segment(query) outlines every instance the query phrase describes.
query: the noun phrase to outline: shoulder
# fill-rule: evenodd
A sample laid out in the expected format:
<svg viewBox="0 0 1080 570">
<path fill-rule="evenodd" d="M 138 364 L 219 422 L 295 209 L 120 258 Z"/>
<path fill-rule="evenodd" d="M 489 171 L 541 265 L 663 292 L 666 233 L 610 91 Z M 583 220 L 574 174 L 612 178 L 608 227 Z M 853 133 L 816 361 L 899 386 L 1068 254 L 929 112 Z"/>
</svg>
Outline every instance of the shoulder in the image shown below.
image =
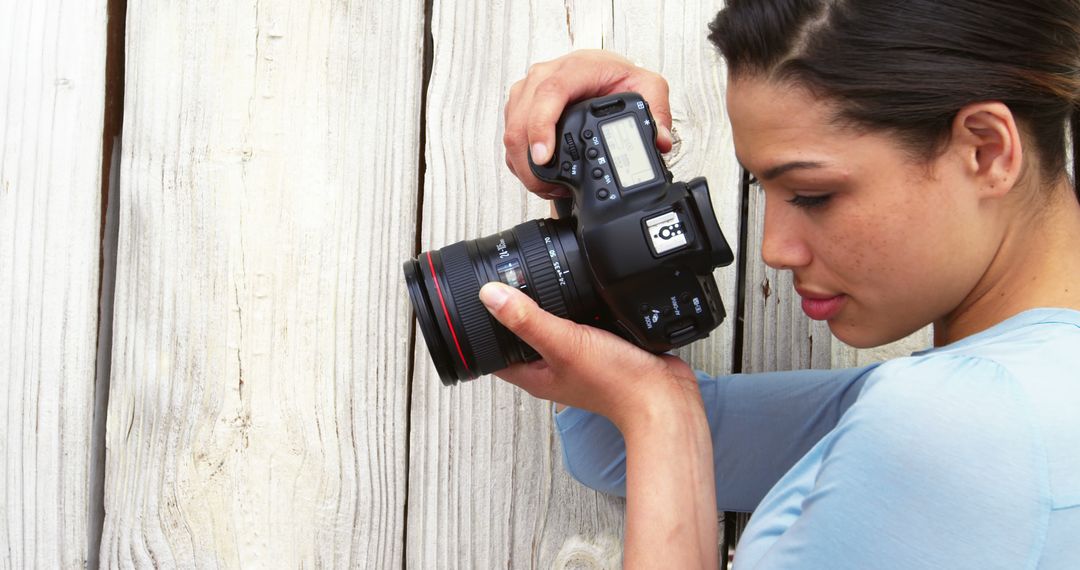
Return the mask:
<svg viewBox="0 0 1080 570">
<path fill-rule="evenodd" d="M 979 433 L 990 433 L 986 430 L 1004 431 L 1022 428 L 1025 423 L 1033 425 L 1033 411 L 1024 387 L 1010 368 L 992 359 L 981 356 L 945 353 L 897 359 L 883 364 L 871 372 L 857 402 L 885 417 L 906 416 L 925 416 L 927 420 L 934 420 L 928 425 L 946 424 L 953 429 L 963 426 L 977 427 Z"/>
<path fill-rule="evenodd" d="M 1046 502 L 1049 496 L 1046 451 L 1029 400 L 1014 376 L 997 362 L 984 358 L 959 355 L 933 355 L 900 359 L 886 363 L 872 371 L 860 396 L 838 424 L 831 452 L 836 460 L 843 456 L 859 464 L 879 478 L 896 478 L 940 492 L 939 501 L 963 496 L 969 503 L 976 494 L 981 502 Z"/>
<path fill-rule="evenodd" d="M 784 534 L 781 540 L 769 545 L 768 560 L 785 562 L 776 566 L 832 567 L 841 559 L 850 567 L 1034 567 L 1045 541 L 1051 512 L 1046 454 L 1017 380 L 1004 368 L 989 358 L 935 354 L 892 361 L 871 370 L 856 402 L 846 411 L 834 430 L 813 450 L 811 466 L 778 485 L 763 504 L 777 516 L 757 523 L 757 537 L 768 532 Z"/>
<path fill-rule="evenodd" d="M 967 439 L 982 441 L 996 437 L 1027 439 L 1036 438 L 1030 405 L 1018 381 L 1006 368 L 986 358 L 949 354 L 940 354 L 920 357 L 901 358 L 885 363 L 871 371 L 856 402 L 849 411 L 851 416 L 848 420 L 874 429 L 880 436 L 897 437 L 902 433 L 904 438 L 923 437 L 942 445 L 948 443 L 965 444 Z"/>
</svg>

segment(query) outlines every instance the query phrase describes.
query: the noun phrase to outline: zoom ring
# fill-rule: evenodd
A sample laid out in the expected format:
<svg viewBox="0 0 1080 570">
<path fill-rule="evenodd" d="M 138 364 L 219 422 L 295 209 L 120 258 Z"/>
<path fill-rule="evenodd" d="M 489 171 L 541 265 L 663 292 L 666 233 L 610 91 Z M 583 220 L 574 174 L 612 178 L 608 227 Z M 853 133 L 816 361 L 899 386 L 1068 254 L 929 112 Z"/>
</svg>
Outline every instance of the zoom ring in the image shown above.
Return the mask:
<svg viewBox="0 0 1080 570">
<path fill-rule="evenodd" d="M 531 284 L 539 305 L 543 309 L 559 317 L 568 318 L 568 312 L 559 282 L 559 276 L 556 271 L 538 223 L 525 223 L 518 228 L 518 242 L 531 278 Z"/>
<path fill-rule="evenodd" d="M 471 349 L 479 369 L 471 371 L 477 375 L 503 369 L 507 364 L 500 352 L 489 312 L 484 307 L 479 300 L 480 285 L 468 253 L 466 242 L 459 242 L 446 247 L 441 252 L 444 269 L 450 292 L 456 304 L 457 314 L 463 328 L 464 335 Z"/>
</svg>

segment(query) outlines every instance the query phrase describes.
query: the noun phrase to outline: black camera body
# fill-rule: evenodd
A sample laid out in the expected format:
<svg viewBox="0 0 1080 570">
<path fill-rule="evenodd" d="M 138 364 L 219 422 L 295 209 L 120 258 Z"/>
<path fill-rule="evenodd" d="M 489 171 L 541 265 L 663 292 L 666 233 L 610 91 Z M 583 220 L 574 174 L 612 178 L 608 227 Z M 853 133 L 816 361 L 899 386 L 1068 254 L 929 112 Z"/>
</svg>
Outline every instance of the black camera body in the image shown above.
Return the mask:
<svg viewBox="0 0 1080 570">
<path fill-rule="evenodd" d="M 715 267 L 729 265 L 735 258 L 721 231 L 713 211 L 705 178 L 698 177 L 686 183 L 674 181 L 655 146 L 656 126 L 647 103 L 637 93 L 624 93 L 577 103 L 565 111 L 556 127 L 556 148 L 551 161 L 541 166 L 529 159 L 533 173 L 542 180 L 567 186 L 572 194 L 572 209 L 562 204 L 560 215 L 570 214 L 595 291 L 611 316 L 604 327 L 650 351 L 661 352 L 707 337 L 727 316 L 712 273 Z"/>
<path fill-rule="evenodd" d="M 725 318 L 725 311 L 711 271 L 732 262 L 734 257 L 721 231 L 712 208 L 706 181 L 700 177 L 687 182 L 675 182 L 655 147 L 656 127 L 646 102 L 637 93 L 624 93 L 580 102 L 567 108 L 557 124 L 557 143 L 550 163 L 530 166 L 538 178 L 569 187 L 573 198 L 558 202 L 559 219 L 531 220 L 496 234 L 424 252 L 403 265 L 408 291 L 418 322 L 441 380 L 448 385 L 540 357 L 534 350 L 494 320 L 478 299 L 481 285 L 498 280 L 529 294 L 541 308 L 561 317 L 611 331 L 649 351 L 660 353 L 708 336 Z"/>
</svg>

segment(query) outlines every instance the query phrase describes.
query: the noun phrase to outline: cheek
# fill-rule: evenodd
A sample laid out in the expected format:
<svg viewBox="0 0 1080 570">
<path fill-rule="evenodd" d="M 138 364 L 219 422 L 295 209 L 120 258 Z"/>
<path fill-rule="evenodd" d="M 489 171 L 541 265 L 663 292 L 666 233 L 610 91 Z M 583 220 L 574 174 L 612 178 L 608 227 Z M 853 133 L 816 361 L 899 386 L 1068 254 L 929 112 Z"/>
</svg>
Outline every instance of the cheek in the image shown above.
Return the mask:
<svg viewBox="0 0 1080 570">
<path fill-rule="evenodd" d="M 904 297 L 906 292 L 914 293 L 926 286 L 919 285 L 938 272 L 940 264 L 947 263 L 949 257 L 942 247 L 941 238 L 942 228 L 950 223 L 947 210 L 924 202 L 916 202 L 894 199 L 904 194 L 902 188 L 882 193 L 881 198 L 873 203 L 855 204 L 845 212 L 837 212 L 841 217 L 833 232 L 817 245 L 823 261 L 852 289 L 851 293 L 871 298 Z"/>
<path fill-rule="evenodd" d="M 862 209 L 869 214 L 853 218 L 852 234 L 844 238 L 853 243 L 850 258 L 846 263 L 852 296 L 883 319 L 878 325 L 885 328 L 895 327 L 916 329 L 948 312 L 961 301 L 973 285 L 971 279 L 979 273 L 970 263 L 973 249 L 970 232 L 972 213 L 944 189 L 923 187 L 897 191 L 896 196 L 918 195 L 918 199 L 902 200 L 882 200 L 879 207 Z M 863 315 L 876 322 L 872 315 Z"/>
</svg>

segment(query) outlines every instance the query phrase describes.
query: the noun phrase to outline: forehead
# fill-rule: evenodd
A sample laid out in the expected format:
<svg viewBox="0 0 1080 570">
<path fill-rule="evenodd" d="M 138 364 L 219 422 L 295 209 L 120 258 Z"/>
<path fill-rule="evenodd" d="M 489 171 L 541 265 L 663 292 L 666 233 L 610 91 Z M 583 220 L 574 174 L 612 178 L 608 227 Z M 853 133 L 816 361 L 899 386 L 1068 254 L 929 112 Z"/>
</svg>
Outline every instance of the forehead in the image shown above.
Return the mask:
<svg viewBox="0 0 1080 570">
<path fill-rule="evenodd" d="M 836 124 L 834 120 L 836 110 L 833 104 L 814 95 L 805 88 L 752 77 L 730 80 L 726 98 L 736 152 L 741 163 L 756 175 L 777 164 L 798 161 L 831 163 L 844 162 L 857 158 L 861 145 L 857 144 L 865 135 Z"/>
</svg>

